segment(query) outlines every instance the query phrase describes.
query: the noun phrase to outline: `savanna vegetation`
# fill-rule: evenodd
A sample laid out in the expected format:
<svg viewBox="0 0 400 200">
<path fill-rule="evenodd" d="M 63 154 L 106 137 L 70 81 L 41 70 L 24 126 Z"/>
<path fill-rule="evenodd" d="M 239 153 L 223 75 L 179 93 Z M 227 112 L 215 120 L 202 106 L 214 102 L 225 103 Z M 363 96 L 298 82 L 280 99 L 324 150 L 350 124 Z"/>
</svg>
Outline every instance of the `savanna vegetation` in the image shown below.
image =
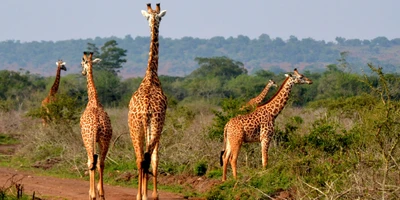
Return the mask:
<svg viewBox="0 0 400 200">
<path fill-rule="evenodd" d="M 240 113 L 239 109 L 245 102 L 259 93 L 271 78 L 280 85 L 285 77 L 283 73 L 261 70 L 251 74 L 243 67 L 243 63 L 225 56 L 195 58 L 198 68 L 186 76 L 160 76 L 164 91 L 168 97 L 168 110 L 160 146 L 160 160 L 159 169 L 161 188 L 181 193 L 188 197 L 193 196 L 209 199 L 268 199 L 275 197 L 294 199 L 400 199 L 399 173 L 400 107 L 399 73 L 384 73 L 383 68 L 373 64 L 366 64 L 364 74 L 353 73 L 355 66 L 349 66 L 344 52 L 338 61 L 328 65 L 324 72 L 300 71 L 314 81 L 312 85 L 294 85 L 289 103 L 276 120 L 276 131 L 269 152 L 269 162 L 266 169 L 262 169 L 260 143 L 244 144 L 239 156 L 238 169 L 238 179 L 234 180 L 229 172 L 227 182 L 220 183 L 222 172 L 219 162 L 219 155 L 222 148 L 222 130 L 228 119 Z M 79 124 L 79 117 L 87 101 L 86 78 L 79 74 L 62 75 L 58 100 L 50 106 L 52 123 L 46 128 L 40 124 L 40 103 L 53 83 L 54 77 L 44 77 L 24 71 L 13 71 L 1 70 L 0 75 L 0 143 L 9 142 L 21 144 L 13 156 L 0 155 L 2 165 L 24 168 L 40 168 L 58 175 L 87 178 L 86 153 L 81 140 Z M 111 119 L 113 127 L 113 137 L 106 163 L 106 183 L 136 186 L 136 170 L 135 158 L 127 124 L 127 105 L 132 94 L 139 86 L 141 78 L 122 79 L 118 75 L 118 65 L 124 62 L 123 57 L 124 51 L 113 48 L 120 56 L 105 66 L 97 66 L 94 76 L 100 99 Z M 193 177 L 201 177 L 207 187 L 201 187 L 186 181 Z M 112 49 L 97 49 L 99 57 Z M 272 88 L 265 100 L 277 91 Z M 89 45 L 91 49 L 96 49 L 96 45 Z"/>
</svg>

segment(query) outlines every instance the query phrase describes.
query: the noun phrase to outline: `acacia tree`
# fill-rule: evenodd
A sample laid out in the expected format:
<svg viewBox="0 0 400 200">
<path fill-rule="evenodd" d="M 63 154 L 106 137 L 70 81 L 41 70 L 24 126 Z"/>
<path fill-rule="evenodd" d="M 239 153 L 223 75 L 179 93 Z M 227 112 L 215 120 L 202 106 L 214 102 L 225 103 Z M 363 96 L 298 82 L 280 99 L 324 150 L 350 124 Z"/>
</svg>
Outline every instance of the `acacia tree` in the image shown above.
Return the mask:
<svg viewBox="0 0 400 200">
<path fill-rule="evenodd" d="M 127 50 L 118 47 L 118 43 L 114 40 L 110 40 L 105 43 L 100 49 L 102 51 L 99 51 L 99 49 L 95 44 L 89 43 L 87 49 L 95 54 L 98 58 L 102 59 L 102 61 L 94 66 L 96 68 L 95 69 L 107 71 L 112 73 L 116 76 L 119 71 L 119 69 L 123 67 L 122 65 L 128 61 L 123 57 L 126 57 L 126 54 Z"/>
<path fill-rule="evenodd" d="M 247 74 L 247 70 L 244 68 L 244 64 L 243 63 L 239 61 L 235 61 L 225 56 L 221 56 L 223 57 L 214 57 L 210 58 L 198 57 L 195 58 L 195 61 L 197 61 L 200 67 L 194 71 L 189 75 L 192 77 L 207 77 L 205 76 L 217 77 L 221 78 L 225 80 L 230 80 L 228 79 L 233 78 L 242 74 Z"/>
<path fill-rule="evenodd" d="M 98 56 L 100 55 L 99 48 L 93 43 L 87 43 L 87 49 L 89 52 L 93 52 L 94 54 L 94 56 Z"/>
</svg>

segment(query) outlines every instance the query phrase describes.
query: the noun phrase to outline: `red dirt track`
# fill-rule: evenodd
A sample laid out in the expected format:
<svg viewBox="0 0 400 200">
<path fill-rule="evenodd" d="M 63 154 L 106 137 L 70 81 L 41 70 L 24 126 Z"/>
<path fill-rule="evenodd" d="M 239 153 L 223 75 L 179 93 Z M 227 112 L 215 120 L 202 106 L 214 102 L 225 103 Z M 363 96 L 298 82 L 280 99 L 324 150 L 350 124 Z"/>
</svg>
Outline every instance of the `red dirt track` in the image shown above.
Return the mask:
<svg viewBox="0 0 400 200">
<path fill-rule="evenodd" d="M 0 187 L 7 188 L 11 185 L 11 180 L 15 183 L 23 184 L 23 194 L 31 196 L 35 191 L 35 197 L 39 197 L 41 199 L 52 200 L 57 199 L 64 199 L 79 200 L 88 199 L 89 182 L 84 180 L 66 179 L 36 175 L 30 172 L 21 171 L 9 168 L 0 167 Z M 115 200 L 136 199 L 137 192 L 136 188 L 131 188 L 116 186 L 105 185 L 104 187 L 106 200 Z M 186 199 L 182 196 L 177 194 L 167 192 L 159 191 L 159 199 Z M 148 196 L 151 200 L 151 191 L 148 191 Z"/>
</svg>

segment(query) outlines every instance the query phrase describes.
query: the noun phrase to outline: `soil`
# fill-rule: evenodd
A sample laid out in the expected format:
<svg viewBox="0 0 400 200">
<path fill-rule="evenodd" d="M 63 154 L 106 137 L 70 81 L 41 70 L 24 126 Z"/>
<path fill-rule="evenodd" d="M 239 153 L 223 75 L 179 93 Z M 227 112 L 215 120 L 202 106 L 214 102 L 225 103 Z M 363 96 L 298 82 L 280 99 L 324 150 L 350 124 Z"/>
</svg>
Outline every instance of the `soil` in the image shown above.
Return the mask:
<svg viewBox="0 0 400 200">
<path fill-rule="evenodd" d="M 16 195 L 16 188 L 18 184 L 23 187 L 23 194 L 31 196 L 34 194 L 36 200 L 44 199 L 49 200 L 59 200 L 63 199 L 79 200 L 88 198 L 89 182 L 84 180 L 76 179 L 69 179 L 38 175 L 31 171 L 21 170 L 4 167 L 0 167 L 0 192 L 6 190 L 12 189 Z M 209 191 L 216 185 L 221 184 L 220 180 L 205 178 L 207 177 L 179 175 L 175 175 L 159 174 L 158 179 L 158 184 L 165 185 L 181 185 L 185 191 L 189 191 L 200 194 Z M 114 186 L 105 184 L 104 187 L 106 200 L 115 200 L 136 199 L 137 189 L 133 188 L 118 186 Z M 185 199 L 198 200 L 203 198 L 186 197 L 183 195 L 159 190 L 159 199 L 169 199 L 173 200 L 178 199 Z M 61 160 L 55 159 L 49 159 L 33 164 L 32 168 L 38 168 L 45 170 L 50 168 Z M 0 156 L 12 156 L 19 145 L 0 145 Z M 293 199 L 290 191 L 281 191 L 274 195 L 274 199 Z M 136 176 L 131 173 L 125 173 L 120 175 L 118 179 L 122 181 L 129 181 Z M 151 199 L 152 191 L 148 190 L 148 198 Z"/>
<path fill-rule="evenodd" d="M 0 191 L 6 190 L 7 193 L 11 191 L 17 195 L 16 188 L 19 185 L 23 187 L 23 194 L 31 196 L 34 194 L 35 199 L 58 200 L 63 199 L 79 200 L 88 198 L 89 182 L 84 180 L 60 178 L 48 176 L 39 175 L 31 171 L 14 169 L 5 167 L 0 167 Z M 164 185 L 176 184 L 184 186 L 185 189 L 199 193 L 206 192 L 214 185 L 220 183 L 220 181 L 208 179 L 200 177 L 176 176 L 159 174 L 158 183 Z M 108 185 L 105 184 L 104 187 L 106 200 L 115 200 L 136 199 L 137 189 L 125 187 Z M 194 200 L 199 198 L 186 197 L 183 195 L 159 190 L 159 199 L 169 199 L 173 200 L 178 199 L 190 199 Z M 49 159 L 44 161 L 35 163 L 31 166 L 34 168 L 39 168 L 43 170 L 49 169 L 60 160 L 55 159 Z M 0 145 L 0 156 L 12 156 L 19 145 Z M 130 173 L 121 176 L 122 181 L 129 181 L 134 175 Z M 148 198 L 151 199 L 152 191 L 148 190 Z"/>
<path fill-rule="evenodd" d="M 72 179 L 67 179 L 37 175 L 31 172 L 21 171 L 9 168 L 0 167 L 0 186 L 2 189 L 11 188 L 15 190 L 15 185 L 20 183 L 23 187 L 23 193 L 30 196 L 34 194 L 39 199 L 47 199 L 51 200 L 56 199 L 68 199 L 75 200 L 87 199 L 88 197 L 89 182 L 88 181 Z M 104 185 L 105 195 L 108 200 L 113 200 L 136 199 L 137 190 L 134 188 L 120 187 L 118 186 Z M 161 191 L 159 191 L 159 199 L 185 199 L 182 195 Z M 147 195 L 151 196 L 151 191 L 149 191 Z"/>
</svg>

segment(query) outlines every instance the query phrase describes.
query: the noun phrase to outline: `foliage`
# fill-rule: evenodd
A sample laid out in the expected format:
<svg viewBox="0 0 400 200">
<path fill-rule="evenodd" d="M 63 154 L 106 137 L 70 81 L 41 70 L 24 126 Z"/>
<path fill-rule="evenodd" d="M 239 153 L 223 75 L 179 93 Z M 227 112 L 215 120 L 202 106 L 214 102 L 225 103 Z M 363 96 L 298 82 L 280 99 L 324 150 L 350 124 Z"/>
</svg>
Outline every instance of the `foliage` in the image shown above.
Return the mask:
<svg viewBox="0 0 400 200">
<path fill-rule="evenodd" d="M 241 106 L 243 105 L 243 101 L 238 99 L 228 98 L 230 99 L 222 99 L 221 103 L 221 107 L 222 111 L 213 110 L 213 112 L 215 116 L 213 119 L 213 123 L 209 130 L 208 136 L 212 139 L 217 139 L 215 140 L 221 141 L 223 140 L 223 136 L 225 124 L 232 118 L 240 114 L 244 114 L 248 111 L 244 110 L 240 110 Z"/>
<path fill-rule="evenodd" d="M 14 138 L 12 136 L 1 133 L 0 134 L 0 145 L 2 145 L 15 144 L 19 142 Z"/>
<path fill-rule="evenodd" d="M 216 57 L 208 58 L 200 57 L 196 57 L 195 60 L 199 65 L 200 67 L 194 71 L 189 75 L 190 77 L 199 78 L 204 78 L 208 76 L 221 78 L 223 80 L 228 80 L 242 74 L 247 74 L 247 71 L 244 67 L 243 63 L 238 61 L 235 61 L 225 56 L 221 57 Z"/>
<path fill-rule="evenodd" d="M 400 124 L 398 123 L 400 119 L 400 111 L 399 113 L 400 103 L 397 101 L 393 101 L 391 97 L 390 83 L 387 79 L 381 67 L 376 67 L 369 63 L 368 66 L 378 77 L 378 87 L 377 87 L 367 79 L 365 80 L 380 101 L 380 102 L 373 107 L 368 113 L 370 117 L 365 119 L 365 131 L 368 131 L 370 134 L 375 136 L 373 138 L 378 150 L 380 157 L 377 158 L 377 161 L 383 164 L 379 167 L 383 170 L 379 181 L 382 187 L 382 191 L 381 195 L 382 199 L 389 197 L 396 197 L 395 193 L 392 192 L 391 185 L 396 184 L 392 178 L 392 175 L 398 173 L 399 167 L 398 165 L 400 153 L 398 146 L 400 142 Z"/>
<path fill-rule="evenodd" d="M 46 118 L 50 122 L 56 124 L 74 124 L 78 122 L 82 108 L 77 104 L 77 99 L 69 96 L 65 94 L 57 94 L 55 97 L 56 101 L 50 103 L 46 106 L 49 112 L 45 111 L 47 110 L 42 107 L 36 108 L 31 109 L 27 114 L 27 116 L 38 118 Z"/>
<path fill-rule="evenodd" d="M 363 40 L 342 38 L 341 42 L 335 43 L 315 40 L 311 38 L 299 39 L 293 35 L 286 41 L 281 38 L 272 38 L 266 34 L 262 34 L 257 38 L 252 39 L 242 35 L 227 38 L 221 37 L 215 37 L 208 39 L 202 39 L 190 37 L 185 37 L 178 39 L 160 37 L 160 61 L 160 70 L 164 75 L 177 76 L 185 76 L 198 68 L 195 57 L 202 57 L 225 56 L 243 62 L 250 74 L 260 69 L 267 69 L 276 73 L 280 73 L 281 68 L 287 69 L 287 64 L 295 66 L 306 63 L 316 70 L 323 70 L 326 63 L 335 63 L 338 55 L 342 51 L 353 52 L 349 57 L 349 62 L 359 64 L 373 61 L 384 66 L 392 66 L 388 72 L 392 73 L 399 72 L 398 64 L 400 60 L 391 54 L 399 49 L 399 37 L 389 40 L 384 37 L 378 37 L 371 40 Z M 124 68 L 116 69 L 130 75 L 125 77 L 134 77 L 142 75 L 147 62 L 149 37 L 135 36 L 128 35 L 122 38 L 112 37 L 57 41 L 43 41 L 23 42 L 16 40 L 0 41 L 0 62 L 3 69 L 10 69 L 17 70 L 21 68 L 49 75 L 47 71 L 54 66 L 54 61 L 49 62 L 48 58 L 62 58 L 72 66 L 79 66 L 81 51 L 75 51 L 81 49 L 87 49 L 87 44 L 89 43 L 100 47 L 109 41 L 114 40 L 120 48 L 129 50 Z M 95 47 L 88 50 L 95 51 Z M 25 55 L 22 59 L 19 55 Z M 360 68 L 356 72 L 362 72 Z M 375 61 L 370 58 L 377 58 Z"/>
<path fill-rule="evenodd" d="M 110 40 L 105 43 L 101 48 L 101 52 L 99 56 L 98 57 L 103 60 L 97 65 L 96 66 L 97 69 L 104 70 L 113 73 L 115 76 L 119 71 L 119 69 L 123 67 L 121 66 L 128 61 L 122 57 L 125 57 L 126 55 L 127 50 L 117 47 L 118 43 L 114 40 Z"/>
<path fill-rule="evenodd" d="M 195 164 L 194 169 L 194 174 L 197 176 L 202 176 L 206 174 L 207 170 L 207 163 L 204 161 L 199 161 Z"/>
<path fill-rule="evenodd" d="M 304 138 L 306 144 L 311 146 L 314 148 L 322 151 L 332 155 L 339 151 L 343 152 L 349 150 L 354 142 L 359 140 L 360 135 L 355 135 L 351 133 L 353 132 L 347 133 L 346 131 L 343 133 L 338 133 L 334 125 L 325 122 L 317 121 L 313 124 L 313 128 L 309 135 Z"/>
</svg>

